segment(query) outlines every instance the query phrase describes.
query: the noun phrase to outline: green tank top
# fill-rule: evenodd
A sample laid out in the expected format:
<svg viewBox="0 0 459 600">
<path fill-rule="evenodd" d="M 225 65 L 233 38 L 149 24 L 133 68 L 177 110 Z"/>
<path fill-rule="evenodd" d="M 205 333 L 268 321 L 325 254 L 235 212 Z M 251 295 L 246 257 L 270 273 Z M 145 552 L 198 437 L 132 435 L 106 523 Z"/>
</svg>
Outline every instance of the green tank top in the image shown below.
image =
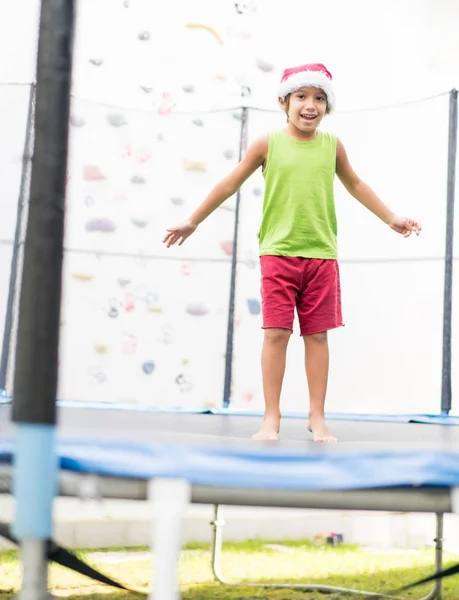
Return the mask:
<svg viewBox="0 0 459 600">
<path fill-rule="evenodd" d="M 266 166 L 264 170 L 265 186 L 262 220 L 259 232 L 259 255 L 274 255 L 310 258 L 337 259 L 337 223 L 334 198 L 334 181 L 336 162 L 336 137 L 329 133 L 319 132 L 316 138 L 309 142 L 302 142 L 292 139 L 283 131 L 270 132 Z"/>
</svg>

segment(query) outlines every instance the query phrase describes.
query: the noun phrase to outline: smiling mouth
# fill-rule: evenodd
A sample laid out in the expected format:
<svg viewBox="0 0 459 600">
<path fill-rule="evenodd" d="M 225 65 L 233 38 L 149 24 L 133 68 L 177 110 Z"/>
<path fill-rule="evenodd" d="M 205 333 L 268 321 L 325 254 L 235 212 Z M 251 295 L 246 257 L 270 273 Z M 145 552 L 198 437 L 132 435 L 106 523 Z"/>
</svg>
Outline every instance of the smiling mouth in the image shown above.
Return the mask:
<svg viewBox="0 0 459 600">
<path fill-rule="evenodd" d="M 309 115 L 301 114 L 300 117 L 304 120 L 310 122 L 316 119 L 317 117 L 317 115 Z"/>
</svg>

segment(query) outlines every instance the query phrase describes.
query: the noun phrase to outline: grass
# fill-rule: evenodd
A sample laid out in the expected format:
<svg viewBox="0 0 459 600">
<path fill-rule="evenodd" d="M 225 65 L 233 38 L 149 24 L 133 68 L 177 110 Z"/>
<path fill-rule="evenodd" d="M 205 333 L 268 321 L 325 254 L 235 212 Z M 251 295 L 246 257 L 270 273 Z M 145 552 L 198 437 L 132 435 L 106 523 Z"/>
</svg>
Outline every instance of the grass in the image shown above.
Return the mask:
<svg viewBox="0 0 459 600">
<path fill-rule="evenodd" d="M 214 582 L 210 565 L 210 546 L 206 544 L 188 544 L 184 548 L 179 566 L 180 583 L 183 600 L 238 600 L 242 598 L 270 600 L 309 600 L 321 598 L 332 600 L 360 597 L 351 594 L 337 593 L 323 595 L 316 591 L 308 592 L 291 589 L 269 589 L 244 586 L 244 582 L 255 581 L 275 583 L 284 582 L 291 584 L 310 583 L 331 585 L 383 593 L 431 574 L 433 570 L 433 548 L 414 551 L 377 552 L 355 546 L 345 545 L 338 547 L 325 546 L 317 547 L 308 541 L 273 541 L 250 540 L 242 543 L 226 543 L 223 550 L 222 569 L 225 578 L 234 581 L 241 581 L 240 585 L 226 586 Z M 53 595 L 71 600 L 139 600 L 140 595 L 129 592 L 120 592 L 99 584 L 52 563 L 50 570 L 50 587 Z M 93 560 L 92 553 L 106 551 L 77 551 L 82 559 L 96 567 L 103 573 L 132 588 L 147 593 L 151 579 L 152 567 L 150 558 L 131 559 L 127 562 L 116 564 Z M 13 599 L 20 585 L 20 568 L 17 551 L 0 552 L 0 600 Z M 448 600 L 459 600 L 459 577 L 451 577 L 444 581 L 444 598 Z M 425 585 L 406 593 L 405 598 L 420 598 L 428 593 L 431 585 Z M 459 561 L 459 556 L 445 554 L 445 567 Z M 146 548 L 126 549 L 111 549 L 110 552 L 123 551 L 146 551 Z M 279 545 L 283 548 L 268 549 L 269 544 Z"/>
</svg>

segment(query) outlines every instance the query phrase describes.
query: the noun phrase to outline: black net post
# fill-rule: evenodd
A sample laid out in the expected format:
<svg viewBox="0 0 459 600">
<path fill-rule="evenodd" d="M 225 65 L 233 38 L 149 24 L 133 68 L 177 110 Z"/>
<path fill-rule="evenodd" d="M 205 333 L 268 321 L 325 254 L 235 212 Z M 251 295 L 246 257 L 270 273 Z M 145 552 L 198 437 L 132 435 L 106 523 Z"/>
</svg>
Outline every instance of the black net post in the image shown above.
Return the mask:
<svg viewBox="0 0 459 600">
<path fill-rule="evenodd" d="M 449 114 L 448 159 L 447 192 L 446 235 L 444 293 L 443 330 L 442 386 L 441 397 L 441 410 L 442 414 L 448 414 L 452 405 L 452 384 L 451 379 L 452 361 L 452 304 L 453 264 L 454 220 L 455 184 L 458 126 L 458 91 L 454 89 L 450 91 Z"/>
<path fill-rule="evenodd" d="M 12 533 L 20 543 L 23 573 L 19 600 L 44 600 L 47 596 L 47 543 L 52 535 L 52 506 L 57 487 L 56 422 L 56 400 L 58 373 L 58 352 L 64 229 L 66 176 L 74 17 L 73 0 L 41 0 L 36 92 L 35 137 L 32 164 L 29 207 L 24 248 L 24 256 L 19 308 L 13 403 L 13 419 L 16 425 L 13 478 L 15 505 L 15 515 Z"/>
<path fill-rule="evenodd" d="M 236 196 L 236 202 L 234 228 L 233 245 L 231 268 L 229 306 L 228 313 L 227 336 L 225 359 L 225 372 L 223 402 L 223 407 L 226 408 L 230 405 L 232 378 L 233 350 L 236 287 L 237 261 L 238 238 L 241 191 L 239 189 Z M 248 114 L 248 107 L 242 107 L 241 127 L 239 153 L 239 161 L 241 161 L 246 152 L 247 146 Z"/>
<path fill-rule="evenodd" d="M 13 419 L 17 422 L 55 424 L 55 401 L 57 389 L 59 323 L 60 313 L 67 155 L 71 73 L 71 55 L 74 13 L 73 0 L 42 0 L 37 71 L 35 133 L 28 220 L 24 248 L 23 272 L 20 299 L 14 386 Z"/>
</svg>

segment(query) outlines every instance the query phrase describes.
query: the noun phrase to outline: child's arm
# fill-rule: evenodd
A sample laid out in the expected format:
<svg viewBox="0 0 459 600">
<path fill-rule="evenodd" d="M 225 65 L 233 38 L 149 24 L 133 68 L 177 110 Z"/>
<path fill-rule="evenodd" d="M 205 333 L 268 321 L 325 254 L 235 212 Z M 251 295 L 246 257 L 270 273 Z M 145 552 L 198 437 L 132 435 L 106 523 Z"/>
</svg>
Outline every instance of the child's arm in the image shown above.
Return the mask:
<svg viewBox="0 0 459 600">
<path fill-rule="evenodd" d="M 341 141 L 338 138 L 337 143 L 336 166 L 336 172 L 347 191 L 363 205 L 388 225 L 395 231 L 402 234 L 407 238 L 413 230 L 418 236 L 422 228 L 418 222 L 412 219 L 399 216 L 394 213 L 384 204 L 370 187 L 358 177 L 349 162 L 346 151 Z"/>
<path fill-rule="evenodd" d="M 195 231 L 199 224 L 203 221 L 226 200 L 236 193 L 245 181 L 264 163 L 267 156 L 268 146 L 268 136 L 263 136 L 252 143 L 249 147 L 244 157 L 234 170 L 214 187 L 207 197 L 190 217 L 180 225 L 168 228 L 167 233 L 163 241 L 169 247 L 178 241 L 178 245 L 182 245 L 185 240 Z"/>
</svg>

